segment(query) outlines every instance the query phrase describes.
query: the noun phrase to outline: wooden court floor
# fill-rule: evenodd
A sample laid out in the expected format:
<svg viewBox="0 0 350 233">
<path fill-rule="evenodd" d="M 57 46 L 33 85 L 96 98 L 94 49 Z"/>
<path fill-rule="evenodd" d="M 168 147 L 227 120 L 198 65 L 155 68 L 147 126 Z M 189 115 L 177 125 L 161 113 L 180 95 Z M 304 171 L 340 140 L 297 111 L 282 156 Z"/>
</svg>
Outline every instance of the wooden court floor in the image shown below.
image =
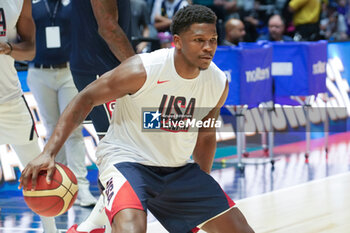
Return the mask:
<svg viewBox="0 0 350 233">
<path fill-rule="evenodd" d="M 345 173 L 310 182 L 284 189 L 240 200 L 236 202 L 238 208 L 241 210 L 256 233 L 346 233 L 350 232 L 350 173 Z M 166 233 L 167 231 L 162 228 L 159 223 L 155 222 L 150 224 L 149 229 L 149 233 Z"/>
<path fill-rule="evenodd" d="M 245 166 L 245 173 L 241 174 L 235 167 L 228 164 L 216 163 L 216 168 L 211 175 L 216 179 L 229 196 L 235 200 L 237 205 L 246 216 L 248 221 L 257 233 L 278 233 L 317 233 L 321 232 L 338 233 L 350 233 L 350 133 L 344 133 L 331 136 L 328 158 L 325 154 L 323 145 L 320 140 L 313 140 L 309 164 L 305 163 L 303 150 L 305 146 L 304 142 L 296 143 L 275 148 L 276 160 L 275 169 L 271 170 L 271 163 L 254 163 L 254 159 L 259 160 L 256 155 L 262 153 L 258 151 L 251 154 L 253 163 Z M 37 215 L 32 213 L 25 204 L 20 192 L 6 192 L 3 188 L 3 184 L 0 184 L 0 233 L 28 233 L 41 232 L 41 224 Z M 82 222 L 89 213 L 91 209 L 74 206 L 67 213 L 56 218 L 57 226 L 64 233 L 72 224 Z M 149 215 L 147 233 L 161 233 L 166 232 L 153 217 Z M 98 196 L 97 187 L 93 186 L 94 194 Z"/>
<path fill-rule="evenodd" d="M 237 205 L 246 216 L 249 222 L 256 232 L 265 233 L 295 233 L 299 232 L 308 233 L 345 233 L 350 232 L 350 173 L 337 175 L 276 191 L 245 199 L 238 201 Z"/>
</svg>

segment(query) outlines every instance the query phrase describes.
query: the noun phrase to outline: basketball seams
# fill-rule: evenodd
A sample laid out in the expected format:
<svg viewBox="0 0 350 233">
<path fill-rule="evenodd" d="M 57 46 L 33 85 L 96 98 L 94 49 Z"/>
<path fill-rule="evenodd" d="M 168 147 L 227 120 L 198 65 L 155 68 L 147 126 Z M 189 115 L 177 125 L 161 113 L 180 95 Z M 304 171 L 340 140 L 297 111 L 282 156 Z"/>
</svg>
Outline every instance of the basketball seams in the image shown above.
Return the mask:
<svg viewBox="0 0 350 233">
<path fill-rule="evenodd" d="M 74 194 L 78 191 L 73 192 L 75 193 L 71 192 L 72 185 L 75 184 L 73 182 L 69 185 L 71 186 L 67 189 L 69 193 L 73 196 L 74 196 Z M 75 187 L 74 186 L 74 188 L 75 188 Z"/>
<path fill-rule="evenodd" d="M 52 181 L 57 183 L 59 186 L 53 189 L 39 190 L 33 190 L 35 191 L 28 190 L 30 191 L 24 190 L 23 192 L 24 196 L 29 197 L 40 197 L 51 196 L 55 196 L 62 197 L 62 192 L 60 189 L 62 189 L 63 186 L 66 190 L 67 188 L 67 187 L 63 185 L 61 185 L 63 184 L 56 179 L 53 179 Z M 59 195 L 60 193 L 61 195 Z"/>
<path fill-rule="evenodd" d="M 29 207 L 35 212 L 40 215 L 45 216 L 57 216 L 62 214 L 66 212 L 72 205 L 77 197 L 78 187 L 76 178 L 73 172 L 67 167 L 61 164 L 56 163 L 55 165 L 58 173 L 55 172 L 51 184 L 46 184 L 46 173 L 39 174 L 38 181 L 40 177 L 40 182 L 38 182 L 38 185 L 41 190 L 23 190 L 24 199 Z"/>
</svg>

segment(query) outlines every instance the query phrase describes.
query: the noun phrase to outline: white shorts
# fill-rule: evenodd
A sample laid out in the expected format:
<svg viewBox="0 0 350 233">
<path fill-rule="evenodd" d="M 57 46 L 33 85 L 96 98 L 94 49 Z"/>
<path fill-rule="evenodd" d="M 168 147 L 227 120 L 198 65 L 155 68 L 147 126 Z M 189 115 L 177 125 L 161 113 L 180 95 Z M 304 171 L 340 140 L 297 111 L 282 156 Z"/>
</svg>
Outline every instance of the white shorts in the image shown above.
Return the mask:
<svg viewBox="0 0 350 233">
<path fill-rule="evenodd" d="M 23 96 L 18 98 L 11 100 L 5 103 L 0 103 L 0 144 L 4 144 L 21 145 L 29 143 L 37 140 L 37 134 L 35 130 L 35 125 L 29 108 Z"/>
</svg>

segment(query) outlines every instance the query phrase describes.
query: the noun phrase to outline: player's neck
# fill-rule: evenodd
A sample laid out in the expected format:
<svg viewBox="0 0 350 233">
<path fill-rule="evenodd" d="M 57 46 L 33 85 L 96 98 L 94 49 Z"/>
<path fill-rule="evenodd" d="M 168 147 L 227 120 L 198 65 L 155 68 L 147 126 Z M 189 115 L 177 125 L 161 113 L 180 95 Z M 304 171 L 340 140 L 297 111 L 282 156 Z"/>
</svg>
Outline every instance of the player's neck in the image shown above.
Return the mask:
<svg viewBox="0 0 350 233">
<path fill-rule="evenodd" d="M 197 77 L 199 75 L 200 71 L 198 67 L 188 61 L 185 56 L 183 56 L 180 52 L 176 51 L 175 50 L 174 59 L 174 63 L 175 69 L 178 75 L 183 78 L 186 79 L 193 79 Z"/>
</svg>

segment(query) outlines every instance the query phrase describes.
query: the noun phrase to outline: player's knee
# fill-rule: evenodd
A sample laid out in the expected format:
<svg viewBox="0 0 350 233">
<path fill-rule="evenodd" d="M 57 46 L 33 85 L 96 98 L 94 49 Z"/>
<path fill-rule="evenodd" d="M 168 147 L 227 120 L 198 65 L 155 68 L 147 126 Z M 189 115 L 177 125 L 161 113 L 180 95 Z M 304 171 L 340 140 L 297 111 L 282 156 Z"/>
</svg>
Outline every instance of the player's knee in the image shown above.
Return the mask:
<svg viewBox="0 0 350 233">
<path fill-rule="evenodd" d="M 120 233 L 146 233 L 146 229 L 147 219 L 145 214 L 140 211 L 130 210 L 122 210 L 115 215 L 113 219 L 112 228 L 113 228 L 113 232 Z"/>
<path fill-rule="evenodd" d="M 216 218 L 206 223 L 202 228 L 204 230 L 211 233 L 231 232 L 236 233 L 254 233 L 253 229 L 251 228 L 243 215 L 238 208 L 232 208 L 232 209 L 223 214 Z"/>
<path fill-rule="evenodd" d="M 146 224 L 141 223 L 137 221 L 131 219 L 127 221 L 113 221 L 112 227 L 113 231 L 113 232 L 120 233 L 146 233 Z"/>
</svg>

